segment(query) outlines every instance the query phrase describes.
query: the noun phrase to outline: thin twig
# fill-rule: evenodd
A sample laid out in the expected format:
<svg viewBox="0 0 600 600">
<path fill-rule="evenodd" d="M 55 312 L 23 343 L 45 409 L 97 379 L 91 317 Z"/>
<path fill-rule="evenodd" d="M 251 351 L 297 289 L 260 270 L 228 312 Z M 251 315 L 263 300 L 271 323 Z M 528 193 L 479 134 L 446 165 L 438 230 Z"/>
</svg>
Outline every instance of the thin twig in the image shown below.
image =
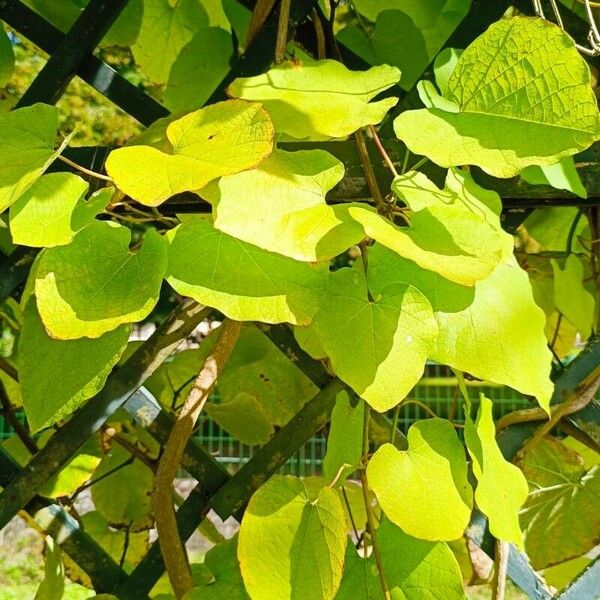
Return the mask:
<svg viewBox="0 0 600 600">
<path fill-rule="evenodd" d="M 369 189 L 378 211 L 381 215 L 387 213 L 387 206 L 380 190 L 378 184 L 371 162 L 366 145 L 365 138 L 363 132 L 359 129 L 354 134 L 359 155 Z"/>
<path fill-rule="evenodd" d="M 369 490 L 366 469 L 368 463 L 369 443 L 369 425 L 370 409 L 365 405 L 363 427 L 362 462 L 362 467 L 360 470 L 360 475 L 363 497 L 367 519 L 367 529 L 370 537 L 382 591 L 385 600 L 391 600 L 390 592 L 384 572 L 381 554 L 376 539 L 376 532 L 375 521 L 372 508 L 369 497 Z"/>
<path fill-rule="evenodd" d="M 0 357 L 0 369 L 8 375 L 12 379 L 16 382 L 19 382 L 19 377 L 17 369 L 4 358 Z"/>
<path fill-rule="evenodd" d="M 394 164 L 389 155 L 385 149 L 382 143 L 374 126 L 370 124 L 369 129 L 373 137 L 374 142 L 379 152 L 389 168 L 392 172 L 394 176 L 398 178 L 399 174 Z"/>
<path fill-rule="evenodd" d="M 16 416 L 3 384 L 0 380 L 0 405 L 3 416 L 13 429 L 25 447 L 32 455 L 38 452 L 39 448 L 27 429 Z"/>
<path fill-rule="evenodd" d="M 71 160 L 64 156 L 59 154 L 58 159 L 79 171 L 87 175 L 95 178 L 101 180 L 113 183 L 113 179 L 106 175 L 101 174 L 86 168 Z"/>
<path fill-rule="evenodd" d="M 354 535 L 357 541 L 361 538 L 358 533 L 358 529 L 356 525 L 347 495 L 347 493 L 344 486 L 342 486 L 341 489 L 342 494 L 349 516 Z"/>
<path fill-rule="evenodd" d="M 317 41 L 317 58 L 321 60 L 326 58 L 326 46 L 325 31 L 319 14 L 316 9 L 312 9 L 311 14 L 311 20 L 312 20 L 315 32 L 315 36 Z"/>
<path fill-rule="evenodd" d="M 226 319 L 216 334 L 218 338 L 213 350 L 206 360 L 191 389 L 166 443 L 156 474 L 154 488 L 152 496 L 159 542 L 165 565 L 169 578 L 177 599 L 181 599 L 194 585 L 184 545 L 180 539 L 172 500 L 173 494 L 172 485 L 186 445 L 193 431 L 196 422 L 215 384 L 218 375 L 222 370 L 228 359 L 239 336 L 242 323 Z"/>
<path fill-rule="evenodd" d="M 509 551 L 509 545 L 506 541 L 496 540 L 495 564 L 494 583 L 492 593 L 492 600 L 504 600 L 505 596 Z"/>
</svg>

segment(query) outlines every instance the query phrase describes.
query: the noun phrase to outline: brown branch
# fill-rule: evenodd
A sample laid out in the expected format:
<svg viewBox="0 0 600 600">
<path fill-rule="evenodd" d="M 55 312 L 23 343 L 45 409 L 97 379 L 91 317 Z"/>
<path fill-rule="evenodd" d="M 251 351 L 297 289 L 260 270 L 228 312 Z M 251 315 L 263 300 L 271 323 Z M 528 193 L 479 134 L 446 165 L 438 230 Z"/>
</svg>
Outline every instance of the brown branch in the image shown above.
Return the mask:
<svg viewBox="0 0 600 600">
<path fill-rule="evenodd" d="M 245 45 L 247 47 L 251 44 L 257 34 L 264 25 L 272 10 L 275 4 L 275 0 L 258 0 L 252 13 L 246 36 Z"/>
<path fill-rule="evenodd" d="M 280 4 L 278 26 L 275 53 L 275 63 L 280 63 L 284 61 L 285 57 L 285 50 L 287 45 L 287 41 L 291 0 L 281 0 Z"/>
<path fill-rule="evenodd" d="M 156 473 L 153 494 L 153 501 L 159 542 L 165 565 L 170 581 L 177 599 L 181 599 L 193 586 L 192 576 L 184 546 L 179 536 L 173 502 L 173 494 L 172 485 L 186 445 L 193 431 L 195 423 L 207 400 L 219 374 L 228 360 L 240 333 L 241 323 L 227 319 L 219 329 L 216 345 L 201 369 L 175 423 L 165 447 Z"/>
<path fill-rule="evenodd" d="M 500 540 L 496 540 L 496 548 L 495 559 L 494 584 L 492 590 L 492 600 L 504 600 L 505 596 L 509 553 L 509 543 Z"/>
<path fill-rule="evenodd" d="M 375 202 L 377 209 L 380 214 L 386 214 L 387 210 L 386 204 L 379 187 L 376 177 L 368 152 L 363 132 L 359 129 L 354 134 L 359 155 L 364 172 L 366 181 L 371 194 Z"/>
</svg>

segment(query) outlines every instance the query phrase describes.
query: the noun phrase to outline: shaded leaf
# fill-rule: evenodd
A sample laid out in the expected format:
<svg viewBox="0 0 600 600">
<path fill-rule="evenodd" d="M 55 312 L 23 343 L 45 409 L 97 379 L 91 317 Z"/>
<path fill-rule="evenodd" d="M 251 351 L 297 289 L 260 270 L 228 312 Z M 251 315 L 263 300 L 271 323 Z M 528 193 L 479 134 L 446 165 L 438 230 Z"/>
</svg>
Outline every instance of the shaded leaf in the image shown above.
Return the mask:
<svg viewBox="0 0 600 600">
<path fill-rule="evenodd" d="M 525 548 L 532 565 L 537 570 L 580 556 L 595 547 L 600 541 L 600 473 L 599 464 L 586 471 L 582 457 L 554 438 L 546 438 L 525 454 L 519 465 L 528 481 L 530 488 L 529 496 L 521 512 L 521 522 L 525 535 Z"/>
<path fill-rule="evenodd" d="M 95 339 L 59 340 L 50 337 L 44 328 L 36 307 L 35 301 L 30 298 L 23 314 L 23 322 L 19 345 L 19 372 L 23 402 L 30 428 L 34 432 L 53 424 L 70 415 L 87 400 L 101 390 L 112 368 L 117 362 L 126 346 L 131 330 L 130 326 L 124 325 Z"/>
<path fill-rule="evenodd" d="M 255 320 L 269 323 L 288 322 L 295 324 L 305 324 L 310 321 L 317 307 L 318 296 L 326 281 L 324 268 L 303 263 L 258 248 L 218 231 L 205 220 L 194 220 L 183 224 L 168 233 L 170 245 L 170 257 L 167 280 L 179 293 L 192 297 L 202 303 L 216 308 L 231 318 L 238 320 Z"/>
</svg>

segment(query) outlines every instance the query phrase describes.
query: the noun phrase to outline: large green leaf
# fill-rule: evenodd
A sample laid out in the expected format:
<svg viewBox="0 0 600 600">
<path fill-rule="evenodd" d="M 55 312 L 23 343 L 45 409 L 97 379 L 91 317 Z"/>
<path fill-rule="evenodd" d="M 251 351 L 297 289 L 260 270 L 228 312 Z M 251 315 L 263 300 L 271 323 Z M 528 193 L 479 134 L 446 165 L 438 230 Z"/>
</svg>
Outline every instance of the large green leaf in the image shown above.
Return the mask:
<svg viewBox="0 0 600 600">
<path fill-rule="evenodd" d="M 410 0 L 363 0 L 353 3 L 359 12 L 375 23 L 373 32 L 361 25 L 352 25 L 337 33 L 338 40 L 371 64 L 387 64 L 397 66 L 401 71 L 402 77 L 399 84 L 406 90 L 410 89 L 432 61 L 444 43 L 469 11 L 471 0 L 421 0 L 417 2 Z"/>
<path fill-rule="evenodd" d="M 61 151 L 62 147 L 55 151 L 54 146 L 58 124 L 58 108 L 42 104 L 36 104 L 29 107 L 21 108 L 0 116 L 0 212 L 4 211 L 22 195 L 46 169 Z"/>
<path fill-rule="evenodd" d="M 151 493 L 153 482 L 153 474 L 149 467 L 136 458 L 130 464 L 131 454 L 123 448 L 115 443 L 110 450 L 102 459 L 92 478 L 92 499 L 97 510 L 113 525 L 129 525 L 151 513 Z"/>
<path fill-rule="evenodd" d="M 214 184 L 203 190 L 203 196 L 212 202 L 216 228 L 249 243 L 303 261 L 314 261 L 330 259 L 360 241 L 364 235 L 361 226 L 353 221 L 341 207 L 328 206 L 325 201 L 325 194 L 343 179 L 344 168 L 341 162 L 327 152 L 316 149 L 293 152 L 277 150 L 255 169 L 224 177 Z"/>
<path fill-rule="evenodd" d="M 383 569 L 392 600 L 432 600 L 436 599 L 451 600 L 461 600 L 465 598 L 459 566 L 451 550 L 445 543 L 420 540 L 406 534 L 387 519 L 383 519 L 376 533 L 379 550 L 381 554 Z M 361 558 L 352 545 L 348 544 L 343 578 L 336 600 L 384 600 L 374 557 L 372 553 L 368 558 Z"/>
<path fill-rule="evenodd" d="M 600 541 L 600 464 L 586 470 L 582 457 L 555 438 L 546 438 L 525 454 L 519 465 L 530 484 L 530 494 L 521 513 L 521 522 L 525 535 L 525 549 L 534 569 L 541 569 L 584 554 L 596 546 Z"/>
<path fill-rule="evenodd" d="M 319 489 L 300 479 L 289 476 L 275 476 L 254 493 L 244 514 L 239 535 L 238 556 L 246 589 L 252 600 L 292 600 L 310 598 L 316 600 L 329 600 L 334 597 L 341 581 L 346 543 L 346 522 L 343 508 L 340 498 L 335 490 L 325 487 Z"/>
<path fill-rule="evenodd" d="M 237 536 L 211 548 L 206 555 L 203 563 L 213 577 L 203 585 L 193 589 L 184 596 L 184 600 L 250 600 L 246 592 L 237 559 Z"/>
<path fill-rule="evenodd" d="M 418 421 L 412 425 L 407 434 L 409 449 L 401 452 L 391 444 L 385 444 L 378 449 L 369 462 L 367 469 L 369 485 L 374 492 L 380 505 L 388 518 L 408 534 L 421 539 L 435 541 L 457 539 L 462 536 L 469 522 L 472 506 L 472 490 L 467 479 L 467 466 L 463 447 L 450 422 L 439 418 Z"/>
<path fill-rule="evenodd" d="M 427 156 L 434 162 L 445 167 L 468 164 L 477 165 L 494 176 L 507 177 L 516 175 L 528 165 L 553 165 L 561 158 L 586 148 L 596 140 L 600 131 L 597 104 L 590 82 L 589 68 L 576 49 L 573 40 L 556 25 L 537 18 L 517 17 L 496 22 L 462 54 L 448 83 L 446 97 L 457 106 L 452 110 L 433 108 L 404 112 L 394 122 L 395 133 L 414 153 Z"/>
<path fill-rule="evenodd" d="M 106 168 L 118 187 L 128 195 L 145 205 L 157 206 L 173 195 L 185 191 L 194 191 L 203 187 L 212 180 L 221 176 L 239 172 L 256 166 L 271 152 L 273 144 L 273 127 L 268 115 L 260 104 L 236 100 L 231 100 L 208 106 L 177 119 L 164 121 L 167 146 L 132 145 L 114 150 L 107 159 Z"/>
<path fill-rule="evenodd" d="M 79 232 L 69 245 L 45 249 L 34 272 L 35 290 L 39 312 L 46 328 L 51 336 L 61 339 L 76 339 L 82 337 L 98 337 L 122 324 L 141 320 L 150 313 L 157 301 L 163 276 L 166 270 L 168 258 L 167 243 L 153 228 L 147 232 L 139 248 L 134 253 L 129 248 L 131 232 L 125 227 L 106 221 L 96 222 Z"/>
<path fill-rule="evenodd" d="M 76 175 L 69 173 L 52 173 L 40 177 L 10 208 L 10 227 L 13 243 L 37 247 L 49 247 L 69 244 L 77 232 L 93 222 L 96 215 L 103 210 L 110 200 L 115 188 L 103 188 L 87 201 L 83 199 L 89 188 L 89 184 Z"/>
<path fill-rule="evenodd" d="M 356 269 L 342 269 L 330 275 L 328 293 L 323 295 L 315 320 L 320 342 L 331 361 L 334 372 L 350 386 L 375 409 L 382 412 L 391 408 L 400 402 L 414 386 L 422 375 L 427 357 L 432 352 L 437 330 L 431 306 L 425 297 L 414 287 L 404 284 L 394 284 L 382 288 L 373 300 L 369 300 L 367 285 L 364 274 Z"/>
<path fill-rule="evenodd" d="M 465 431 L 465 441 L 471 457 L 473 471 L 477 480 L 477 486 L 475 490 L 475 500 L 478 507 L 488 518 L 490 532 L 498 539 L 516 544 L 522 550 L 524 542 L 519 523 L 519 510 L 526 500 L 528 493 L 527 483 L 521 471 L 514 465 L 505 460 L 496 441 L 495 428 L 492 412 L 492 401 L 480 394 L 480 406 L 476 422 L 472 420 L 469 405 L 466 416 Z"/>
<path fill-rule="evenodd" d="M 573 157 L 569 156 L 564 158 L 559 162 L 553 165 L 547 166 L 534 166 L 528 167 L 521 172 L 521 177 L 527 182 L 534 185 L 550 185 L 555 188 L 561 190 L 567 190 L 577 195 L 582 198 L 587 198 L 587 191 L 581 180 L 575 165 Z"/>
<path fill-rule="evenodd" d="M 209 27 L 198 30 L 192 39 L 179 53 L 170 71 L 168 82 L 164 94 L 164 104 L 174 113 L 198 109 L 204 105 L 220 82 L 224 79 L 230 69 L 231 58 L 233 51 L 233 45 L 231 35 L 219 27 Z"/>
<path fill-rule="evenodd" d="M 172 65 L 182 49 L 193 37 L 197 29 L 209 26 L 207 14 L 199 0 L 144 0 L 143 18 L 138 38 L 132 49 L 135 60 L 141 71 L 152 81 L 159 84 L 167 81 Z"/>
<path fill-rule="evenodd" d="M 233 97 L 259 101 L 267 108 L 273 120 L 276 131 L 297 139 L 320 140 L 347 136 L 363 126 L 379 123 L 391 107 L 397 103 L 396 97 L 373 102 L 369 101 L 399 81 L 400 73 L 396 68 L 385 65 L 374 67 L 365 72 L 352 72 L 338 61 L 323 60 L 304 64 L 293 62 L 281 64 L 264 74 L 253 77 L 237 79 L 228 87 L 228 93 Z"/>
<path fill-rule="evenodd" d="M 362 453 L 363 430 L 365 409 L 367 410 L 365 403 L 356 398 L 351 398 L 347 391 L 342 391 L 336 397 L 335 405 L 332 412 L 329 433 L 327 439 L 327 450 L 323 462 L 323 473 L 326 480 L 333 481 L 345 464 L 351 467 L 344 470 L 347 476 L 359 466 Z"/>
<path fill-rule="evenodd" d="M 444 280 L 430 281 L 440 304 L 434 307 L 439 328 L 436 348 L 431 358 L 483 379 L 510 386 L 525 394 L 535 396 L 542 407 L 548 409 L 553 386 L 549 378 L 552 358 L 544 333 L 545 319 L 543 311 L 535 304 L 527 275 L 519 266 L 516 260 L 512 257 L 499 265 L 488 278 L 476 284 L 472 302 L 462 310 L 456 310 L 457 297 L 452 294 L 466 294 Z M 429 298 L 428 292 L 415 284 Z M 449 301 L 449 310 L 443 305 Z"/>
<path fill-rule="evenodd" d="M 269 323 L 288 322 L 295 324 L 308 324 L 315 312 L 319 295 L 326 282 L 325 267 L 308 265 L 261 249 L 216 230 L 208 221 L 195 220 L 183 224 L 168 233 L 170 245 L 170 257 L 167 280 L 179 293 L 192 297 L 200 302 L 216 308 L 231 318 L 238 320 L 255 320 Z"/>
<path fill-rule="evenodd" d="M 22 397 L 29 425 L 34 432 L 53 424 L 68 416 L 86 400 L 102 389 L 106 378 L 126 347 L 131 327 L 124 325 L 95 339 L 59 340 L 50 337 L 43 326 L 34 301 L 31 297 L 24 311 L 21 335 L 19 341 L 19 371 Z"/>
</svg>

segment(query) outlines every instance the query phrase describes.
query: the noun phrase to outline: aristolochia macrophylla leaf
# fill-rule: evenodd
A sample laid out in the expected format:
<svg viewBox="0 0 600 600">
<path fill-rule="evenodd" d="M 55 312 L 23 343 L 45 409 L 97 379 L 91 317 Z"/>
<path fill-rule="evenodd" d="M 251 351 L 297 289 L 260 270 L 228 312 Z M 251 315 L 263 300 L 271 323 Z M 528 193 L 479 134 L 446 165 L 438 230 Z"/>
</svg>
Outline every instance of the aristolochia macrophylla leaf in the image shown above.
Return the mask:
<svg viewBox="0 0 600 600">
<path fill-rule="evenodd" d="M 192 220 L 167 233 L 170 244 L 170 255 L 167 281 L 181 294 L 189 296 L 204 304 L 214 307 L 233 319 L 272 323 L 287 322 L 294 324 L 309 324 L 316 310 L 318 299 L 327 281 L 327 265 L 310 265 L 259 248 L 217 230 L 206 220 Z"/>
<path fill-rule="evenodd" d="M 368 484 L 374 492 L 381 507 L 388 518 L 405 532 L 420 539 L 435 541 L 447 541 L 457 539 L 462 536 L 469 522 L 472 506 L 472 490 L 468 482 L 466 461 L 463 447 L 451 423 L 439 417 L 415 422 L 409 430 L 407 436 L 409 447 L 407 451 L 400 451 L 391 444 L 382 445 L 370 460 L 367 469 Z"/>
<path fill-rule="evenodd" d="M 77 232 L 93 222 L 95 216 L 105 208 L 114 192 L 114 188 L 104 188 L 98 191 L 86 202 L 84 197 L 89 187 L 88 183 L 76 175 L 69 173 L 51 173 L 41 177 L 11 206 L 9 223 L 13 243 L 37 247 L 49 247 L 69 244 Z"/>
<path fill-rule="evenodd" d="M 154 230 L 148 230 L 139 248 L 130 251 L 131 231 L 125 227 L 104 221 L 94 223 L 78 233 L 69 245 L 44 249 L 33 273 L 35 293 L 40 314 L 46 328 L 52 337 L 63 339 L 76 339 L 82 337 L 96 338 L 120 325 L 141 320 L 151 312 L 157 302 L 162 281 L 168 263 L 168 247 L 165 239 Z"/>
<path fill-rule="evenodd" d="M 53 150 L 58 126 L 59 113 L 57 107 L 41 104 L 19 109 L 0 116 L 0 212 L 2 212 L 18 199 L 50 165 L 63 148 Z"/>
<path fill-rule="evenodd" d="M 407 284 L 393 284 L 382 289 L 373 300 L 369 299 L 365 275 L 357 269 L 341 269 L 330 275 L 328 291 L 322 298 L 314 321 L 323 348 L 330 359 L 333 368 L 338 377 L 349 385 L 377 411 L 382 412 L 391 408 L 400 402 L 414 386 L 422 375 L 427 357 L 433 350 L 437 329 L 430 303 L 417 289 Z M 398 370 L 398 364 L 402 364 L 402 369 Z"/>
<path fill-rule="evenodd" d="M 481 394 L 479 411 L 475 422 L 471 419 L 470 408 L 467 412 L 464 434 L 467 447 L 472 460 L 472 468 L 478 483 L 474 493 L 477 506 L 488 519 L 490 531 L 497 539 L 513 543 L 523 550 L 523 534 L 519 525 L 519 511 L 529 495 L 527 482 L 520 469 L 505 459 L 496 441 L 496 435 L 492 412 L 492 401 Z"/>
<path fill-rule="evenodd" d="M 296 599 L 333 600 L 341 580 L 347 542 L 345 517 L 342 503 L 337 491 L 327 487 L 317 488 L 315 481 L 307 481 L 291 476 L 274 476 L 254 494 L 244 514 L 239 534 L 238 557 L 246 589 L 252 600 L 291 600 Z"/>
<path fill-rule="evenodd" d="M 446 98 L 458 106 L 456 112 L 433 107 L 403 113 L 393 122 L 396 135 L 416 154 L 428 156 L 433 162 L 445 167 L 469 164 L 479 166 L 488 173 L 500 177 L 512 177 L 529 165 L 553 165 L 561 158 L 587 148 L 599 137 L 600 125 L 596 99 L 592 89 L 589 68 L 575 47 L 574 41 L 557 26 L 542 19 L 517 17 L 498 21 L 463 52 L 447 84 Z"/>
<path fill-rule="evenodd" d="M 374 67 L 364 72 L 350 71 L 338 61 L 323 60 L 304 64 L 295 61 L 276 66 L 267 73 L 253 77 L 237 79 L 228 87 L 228 93 L 233 97 L 262 102 L 273 119 L 276 131 L 297 139 L 321 140 L 348 136 L 363 126 L 379 123 L 385 115 L 397 102 L 397 98 L 390 98 L 370 103 L 373 98 L 399 81 L 401 72 L 396 68 L 386 65 Z"/>
<path fill-rule="evenodd" d="M 240 239 L 271 251 L 303 261 L 313 261 L 326 260 L 340 254 L 364 237 L 362 227 L 348 216 L 342 207 L 328 206 L 325 200 L 325 194 L 340 181 L 344 174 L 343 164 L 326 151 L 316 149 L 293 152 L 276 150 L 255 169 L 224 177 L 202 190 L 202 195 L 212 203 L 216 228 Z"/>
<path fill-rule="evenodd" d="M 387 519 L 383 519 L 377 530 L 376 536 L 387 584 L 393 599 L 404 600 L 422 600 L 426 598 L 442 598 L 446 600 L 464 600 L 465 597 L 460 569 L 453 553 L 446 543 L 421 540 L 409 536 Z M 367 558 L 360 557 L 353 545 L 348 543 L 343 578 L 336 600 L 384 600 L 375 560 L 373 553 Z"/>
<path fill-rule="evenodd" d="M 34 299 L 30 298 L 24 311 L 21 334 L 19 340 L 19 373 L 23 402 L 30 428 L 34 432 L 53 424 L 68 416 L 86 400 L 102 389 L 106 378 L 126 347 L 131 329 L 129 325 L 123 325 L 95 339 L 59 340 L 50 337 L 42 324 Z"/>
<path fill-rule="evenodd" d="M 547 410 L 553 387 L 549 378 L 552 358 L 544 335 L 545 317 L 543 312 L 535 303 L 528 277 L 512 256 L 503 260 L 487 278 L 476 283 L 474 287 L 466 287 L 450 281 L 435 273 L 422 268 L 377 244 L 369 249 L 369 277 L 372 293 L 378 293 L 381 288 L 394 282 L 409 282 L 430 301 L 439 330 L 430 358 L 482 379 L 509 386 L 523 393 L 535 396 L 542 407 Z"/>
<path fill-rule="evenodd" d="M 173 195 L 181 192 L 198 190 L 216 178 L 255 167 L 273 150 L 273 126 L 267 112 L 258 104 L 236 99 L 208 106 L 175 120 L 165 122 L 166 137 L 169 145 L 161 144 L 161 149 L 147 145 L 132 145 L 114 150 L 107 159 L 106 168 L 118 187 L 125 193 L 141 203 L 150 206 L 157 206 Z"/>
</svg>

